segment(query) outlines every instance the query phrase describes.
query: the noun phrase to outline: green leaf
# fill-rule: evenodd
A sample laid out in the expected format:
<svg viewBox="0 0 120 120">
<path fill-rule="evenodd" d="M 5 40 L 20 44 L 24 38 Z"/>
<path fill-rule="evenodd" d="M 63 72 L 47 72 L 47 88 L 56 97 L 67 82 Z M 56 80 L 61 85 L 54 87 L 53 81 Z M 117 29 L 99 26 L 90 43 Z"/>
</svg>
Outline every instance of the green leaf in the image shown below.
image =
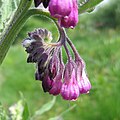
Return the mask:
<svg viewBox="0 0 120 120">
<path fill-rule="evenodd" d="M 29 120 L 30 119 L 29 116 L 30 118 L 29 109 L 27 103 L 27 101 L 26 101 L 22 92 L 20 92 L 21 99 L 22 101 L 22 105 L 24 109 L 23 110 L 22 116 L 22 120 Z"/>
<path fill-rule="evenodd" d="M 29 120 L 29 115 L 30 117 L 28 106 L 26 101 L 24 101 L 24 110 L 22 116 L 22 120 Z"/>
<path fill-rule="evenodd" d="M 87 0 L 86 2 L 82 2 L 82 3 L 79 7 L 79 14 L 81 14 L 85 12 L 92 12 L 93 11 L 95 6 L 99 4 L 99 3 L 103 1 L 104 0 Z"/>
<path fill-rule="evenodd" d="M 5 27 L 6 29 L 6 27 L 9 23 L 12 18 L 13 15 L 18 6 L 19 0 L 0 0 L 0 35 Z"/>
<path fill-rule="evenodd" d="M 37 117 L 43 114 L 51 109 L 55 103 L 56 99 L 56 97 L 52 97 L 54 98 L 49 102 L 43 105 L 39 110 L 35 112 L 34 116 L 32 118 L 33 120 Z"/>
</svg>

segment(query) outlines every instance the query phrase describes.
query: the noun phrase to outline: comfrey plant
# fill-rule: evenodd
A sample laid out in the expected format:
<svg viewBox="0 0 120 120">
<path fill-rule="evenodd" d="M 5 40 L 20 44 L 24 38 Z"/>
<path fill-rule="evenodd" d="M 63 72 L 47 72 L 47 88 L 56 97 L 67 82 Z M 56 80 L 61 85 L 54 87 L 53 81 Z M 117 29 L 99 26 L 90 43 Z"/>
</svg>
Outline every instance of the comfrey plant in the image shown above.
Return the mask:
<svg viewBox="0 0 120 120">
<path fill-rule="evenodd" d="M 22 43 L 23 47 L 25 47 L 28 54 L 27 62 L 30 63 L 35 63 L 36 65 L 35 79 L 41 81 L 44 92 L 47 92 L 55 96 L 60 94 L 64 100 L 76 100 L 79 96 L 80 94 L 84 94 L 89 93 L 90 89 L 91 89 L 91 85 L 86 72 L 86 68 L 84 60 L 81 58 L 72 42 L 67 35 L 64 28 L 72 28 L 72 29 L 77 25 L 78 21 L 78 15 L 83 13 L 86 12 L 92 11 L 96 5 L 102 1 L 103 0 L 86 0 L 79 3 L 81 1 L 75 0 L 34 0 L 34 2 L 35 8 L 30 8 L 32 1 L 33 0 L 21 0 L 19 5 L 9 25 L 6 30 L 6 31 L 3 32 L 0 43 L 0 62 L 1 64 L 10 46 L 13 42 L 14 39 L 19 32 L 22 26 L 29 17 L 33 15 L 40 15 L 45 16 L 49 18 L 54 22 L 58 29 L 59 33 L 59 38 L 56 43 L 51 42 L 52 40 L 52 33 L 46 29 L 39 28 L 32 32 L 28 32 L 28 36 Z M 67 62 L 65 63 L 63 62 L 62 49 L 63 48 L 64 48 L 66 52 L 67 58 Z M 70 46 L 74 54 L 74 58 L 72 57 L 70 52 L 68 48 L 68 44 Z M 46 10 L 41 9 L 40 4 L 42 4 Z"/>
<path fill-rule="evenodd" d="M 45 39 L 50 39 L 50 41 L 52 37 L 50 32 L 45 29 L 38 29 L 33 32 L 28 33 L 28 35 L 29 37 L 24 40 L 22 44 L 26 49 L 26 51 L 29 55 L 27 59 L 27 62 L 30 63 L 36 63 L 36 68 L 35 79 L 38 80 L 42 81 L 42 85 L 44 92 L 48 92 L 51 94 L 56 95 L 61 94 L 62 97 L 66 100 L 76 100 L 80 94 L 87 93 L 88 93 L 91 88 L 91 85 L 86 74 L 85 69 L 85 64 L 83 60 L 79 55 L 77 51 L 72 43 L 66 35 L 63 29 L 64 28 L 59 27 L 60 37 L 57 43 L 49 43 L 45 42 Z M 66 65 L 64 65 L 62 58 L 62 52 L 61 50 L 62 46 L 64 47 L 67 54 L 68 59 Z M 69 43 L 74 53 L 75 59 L 73 60 L 70 53 L 66 43 Z"/>
</svg>

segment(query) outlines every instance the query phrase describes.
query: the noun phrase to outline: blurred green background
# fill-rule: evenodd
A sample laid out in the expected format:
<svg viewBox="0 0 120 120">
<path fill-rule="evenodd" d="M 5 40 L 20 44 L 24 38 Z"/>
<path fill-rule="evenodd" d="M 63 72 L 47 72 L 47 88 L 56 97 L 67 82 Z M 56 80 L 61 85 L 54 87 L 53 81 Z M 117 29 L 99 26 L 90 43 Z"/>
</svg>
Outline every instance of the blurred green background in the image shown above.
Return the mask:
<svg viewBox="0 0 120 120">
<path fill-rule="evenodd" d="M 67 30 L 68 35 L 71 39 L 82 57 L 86 61 L 87 72 L 92 85 L 92 88 L 89 94 L 85 95 L 81 95 L 77 101 L 73 102 L 64 101 L 60 96 L 57 97 L 57 101 L 52 109 L 44 115 L 39 118 L 39 120 L 47 120 L 48 118 L 56 116 L 67 109 L 74 104 L 78 104 L 75 108 L 68 113 L 63 116 L 63 120 L 120 120 L 120 0 L 110 0 L 107 2 L 102 4 L 93 12 L 89 14 L 89 13 L 79 16 L 79 23 L 77 27 L 73 30 Z M 50 20 L 37 16 L 29 19 L 21 31 L 19 35 L 13 45 L 10 49 L 0 69 L 0 100 L 6 109 L 13 104 L 19 100 L 20 98 L 19 92 L 21 91 L 24 95 L 28 103 L 29 108 L 31 113 L 32 114 L 44 104 L 53 98 L 47 93 L 43 93 L 41 86 L 41 82 L 35 81 L 34 77 L 35 67 L 33 64 L 27 64 L 26 61 L 27 55 L 21 45 L 21 41 L 27 36 L 27 31 L 32 31 L 36 28 L 46 28 L 52 32 L 54 40 L 57 40 L 58 34 L 54 25 Z M 67 56 L 63 56 L 65 61 Z"/>
</svg>

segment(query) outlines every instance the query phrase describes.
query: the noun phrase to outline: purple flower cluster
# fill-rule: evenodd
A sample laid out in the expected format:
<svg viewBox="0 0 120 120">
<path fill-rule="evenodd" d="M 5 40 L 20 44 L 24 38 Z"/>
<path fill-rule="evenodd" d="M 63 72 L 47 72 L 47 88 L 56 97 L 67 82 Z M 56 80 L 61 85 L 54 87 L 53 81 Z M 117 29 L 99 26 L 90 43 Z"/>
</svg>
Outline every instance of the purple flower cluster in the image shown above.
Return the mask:
<svg viewBox="0 0 120 120">
<path fill-rule="evenodd" d="M 22 44 L 26 49 L 26 51 L 29 55 L 27 59 L 27 62 L 30 63 L 36 63 L 36 68 L 35 79 L 38 80 L 42 81 L 42 85 L 44 92 L 49 92 L 49 94 L 55 95 L 59 95 L 59 94 L 66 100 L 75 100 L 80 96 L 78 95 L 88 93 L 91 88 L 91 85 L 89 80 L 86 74 L 85 69 L 85 64 L 78 54 L 75 54 L 75 59 L 72 59 L 67 50 L 66 51 L 67 55 L 68 53 L 68 59 L 66 64 L 64 66 L 64 63 L 62 59 L 61 47 L 64 46 L 59 44 L 61 40 L 66 39 L 64 35 L 60 38 L 58 42 L 56 43 L 45 42 L 45 40 L 51 39 L 52 37 L 50 32 L 45 29 L 38 29 L 33 32 L 27 34 L 30 36 L 24 40 Z"/>
<path fill-rule="evenodd" d="M 78 9 L 77 0 L 34 0 L 35 4 L 35 6 L 38 6 L 42 1 L 45 8 L 46 7 L 48 6 L 48 8 L 50 12 L 51 16 L 57 18 L 59 23 L 61 27 L 70 28 L 74 28 L 78 22 Z"/>
</svg>

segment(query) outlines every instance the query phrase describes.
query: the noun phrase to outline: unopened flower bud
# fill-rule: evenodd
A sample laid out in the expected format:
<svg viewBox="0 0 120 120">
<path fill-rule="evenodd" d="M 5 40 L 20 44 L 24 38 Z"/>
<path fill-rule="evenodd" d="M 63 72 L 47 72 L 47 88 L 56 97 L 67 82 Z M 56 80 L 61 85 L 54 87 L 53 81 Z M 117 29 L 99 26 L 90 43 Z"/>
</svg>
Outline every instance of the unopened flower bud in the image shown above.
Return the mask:
<svg viewBox="0 0 120 120">
<path fill-rule="evenodd" d="M 56 95 L 60 94 L 61 89 L 62 85 L 62 79 L 64 68 L 64 67 L 61 63 L 60 68 L 60 70 L 58 72 L 56 76 L 53 80 L 53 85 L 49 92 L 51 94 Z"/>
<path fill-rule="evenodd" d="M 88 93 L 89 93 L 89 92 L 91 88 L 91 84 L 85 72 L 85 70 L 83 70 L 81 79 L 79 83 L 79 87 L 80 91 L 81 94 Z"/>
<path fill-rule="evenodd" d="M 31 62 L 38 62 L 40 57 L 41 57 L 44 51 L 44 48 L 40 47 L 41 48 L 37 48 L 33 51 L 32 51 L 28 57 L 27 61 L 28 63 Z"/>
<path fill-rule="evenodd" d="M 42 2 L 42 0 L 34 0 L 35 7 L 38 7 Z"/>
<path fill-rule="evenodd" d="M 79 90 L 81 94 L 88 93 L 91 88 L 91 84 L 86 74 L 85 69 L 85 64 L 83 60 L 82 59 L 77 61 L 76 60 L 77 70 L 76 68 L 77 72 L 76 70 L 77 74 L 77 81 L 79 86 Z"/>
<path fill-rule="evenodd" d="M 60 64 L 58 56 L 56 52 L 57 52 L 55 49 L 52 57 L 50 60 L 49 65 L 49 70 L 52 78 L 54 78 L 56 75 L 59 69 L 58 69 L 60 66 Z"/>
<path fill-rule="evenodd" d="M 44 92 L 50 92 L 48 91 L 52 88 L 53 84 L 53 80 L 51 80 L 49 76 L 49 72 L 48 71 L 46 72 L 45 70 L 45 75 L 43 80 L 42 81 L 42 85 Z"/>
<path fill-rule="evenodd" d="M 50 0 L 43 0 L 43 5 L 46 9 L 48 7 Z"/>
<path fill-rule="evenodd" d="M 22 43 L 23 47 L 27 48 L 28 47 L 32 44 L 31 43 L 35 41 L 34 39 L 26 38 Z"/>
</svg>

